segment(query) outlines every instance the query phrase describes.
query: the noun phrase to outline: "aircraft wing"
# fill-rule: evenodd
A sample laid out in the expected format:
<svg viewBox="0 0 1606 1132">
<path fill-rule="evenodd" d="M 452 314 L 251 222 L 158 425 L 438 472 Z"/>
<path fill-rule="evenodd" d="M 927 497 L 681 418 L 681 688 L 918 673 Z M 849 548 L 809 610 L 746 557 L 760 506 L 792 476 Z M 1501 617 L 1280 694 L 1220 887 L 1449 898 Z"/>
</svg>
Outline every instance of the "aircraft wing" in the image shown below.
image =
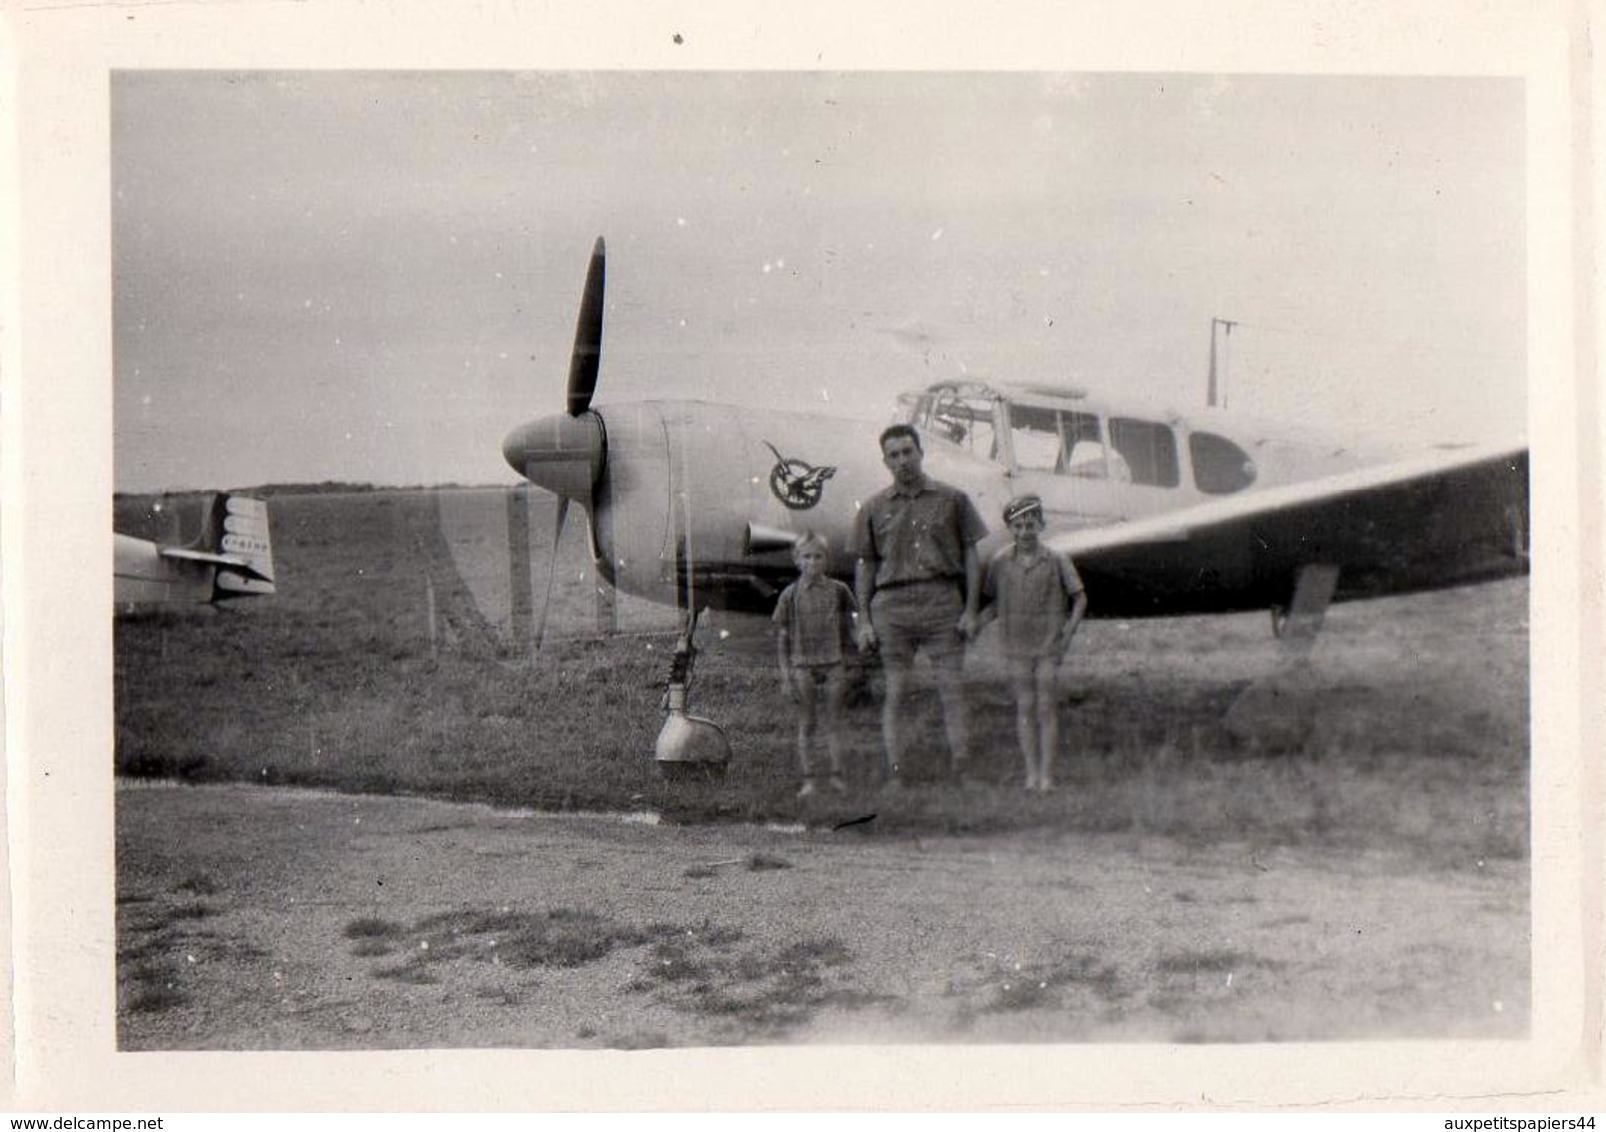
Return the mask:
<svg viewBox="0 0 1606 1132">
<path fill-rule="evenodd" d="M 1288 605 L 1300 567 L 1317 563 L 1340 567 L 1335 601 L 1447 587 L 1527 572 L 1528 449 L 1517 446 L 1454 449 L 1302 483 L 1247 493 L 1148 518 L 1102 527 L 1050 533 L 1044 541 L 1072 556 L 1088 588 L 1090 614 L 1123 617 L 1244 610 Z"/>
</svg>

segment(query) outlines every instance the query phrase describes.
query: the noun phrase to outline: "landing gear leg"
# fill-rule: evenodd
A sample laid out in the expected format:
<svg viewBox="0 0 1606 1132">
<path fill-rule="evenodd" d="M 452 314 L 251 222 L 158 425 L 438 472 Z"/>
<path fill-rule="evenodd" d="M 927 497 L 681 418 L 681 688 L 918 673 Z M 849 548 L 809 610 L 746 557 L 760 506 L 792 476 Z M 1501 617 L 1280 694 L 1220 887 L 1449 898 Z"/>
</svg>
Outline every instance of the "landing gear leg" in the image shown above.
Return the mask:
<svg viewBox="0 0 1606 1132">
<path fill-rule="evenodd" d="M 662 777 L 673 780 L 723 777 L 731 756 L 731 747 L 723 729 L 711 720 L 687 714 L 686 705 L 696 657 L 695 634 L 700 611 L 688 611 L 684 630 L 676 645 L 663 706 L 666 717 L 655 744 L 655 760 Z"/>
<path fill-rule="evenodd" d="M 1228 732 L 1235 740 L 1250 747 L 1278 751 L 1303 749 L 1315 728 L 1315 702 L 1311 687 L 1309 659 L 1338 580 L 1339 567 L 1325 564 L 1311 564 L 1300 569 L 1288 607 L 1273 607 L 1271 614 L 1276 646 L 1275 668 L 1265 677 L 1249 685 L 1236 698 L 1223 719 Z"/>
<path fill-rule="evenodd" d="M 1284 653 L 1303 658 L 1308 655 L 1315 642 L 1335 590 L 1339 574 L 1339 567 L 1323 564 L 1313 564 L 1300 568 L 1292 599 L 1287 607 L 1274 606 L 1271 611 L 1273 634 L 1282 644 Z"/>
</svg>

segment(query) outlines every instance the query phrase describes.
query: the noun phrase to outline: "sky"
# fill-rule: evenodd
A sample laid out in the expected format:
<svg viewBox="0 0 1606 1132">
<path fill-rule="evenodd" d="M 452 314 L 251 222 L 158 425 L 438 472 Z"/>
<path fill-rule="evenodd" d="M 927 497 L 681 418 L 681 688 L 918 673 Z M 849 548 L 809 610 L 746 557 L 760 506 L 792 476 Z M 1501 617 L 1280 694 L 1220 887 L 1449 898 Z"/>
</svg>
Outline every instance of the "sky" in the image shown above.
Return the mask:
<svg viewBox="0 0 1606 1132">
<path fill-rule="evenodd" d="M 1211 318 L 1236 319 L 1224 377 L 1230 407 L 1400 445 L 1520 439 L 1525 431 L 1524 98 L 1519 79 L 918 72 L 122 72 L 111 87 L 115 487 L 135 491 L 332 480 L 393 484 L 512 483 L 499 442 L 517 422 L 560 410 L 582 280 L 593 239 L 608 239 L 608 289 L 598 403 L 689 397 L 886 419 L 897 391 L 950 377 L 1070 383 L 1193 407 L 1204 402 Z"/>
</svg>

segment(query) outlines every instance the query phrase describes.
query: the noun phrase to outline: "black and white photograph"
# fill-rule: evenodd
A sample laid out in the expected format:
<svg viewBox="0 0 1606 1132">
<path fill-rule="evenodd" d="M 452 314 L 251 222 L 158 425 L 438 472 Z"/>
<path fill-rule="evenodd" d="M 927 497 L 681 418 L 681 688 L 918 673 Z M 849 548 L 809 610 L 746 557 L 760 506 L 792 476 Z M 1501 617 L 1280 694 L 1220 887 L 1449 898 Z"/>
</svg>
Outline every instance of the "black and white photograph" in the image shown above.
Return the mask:
<svg viewBox="0 0 1606 1132">
<path fill-rule="evenodd" d="M 1535 89 L 1498 68 L 1326 73 L 1225 66 L 919 66 L 698 64 L 693 26 L 664 21 L 660 51 L 688 53 L 683 65 L 337 66 L 211 58 L 108 66 L 104 92 L 105 330 L 105 487 L 90 518 L 112 528 L 111 607 L 102 620 L 105 743 L 84 775 L 107 872 L 89 921 L 105 932 L 97 1034 L 118 1065 L 127 1054 L 530 1051 L 628 1058 L 754 1052 L 783 1067 L 850 1049 L 848 1083 L 793 1081 L 790 1105 L 960 1105 L 951 1081 L 927 1095 L 876 1077 L 906 1049 L 917 1064 L 971 1046 L 1044 1069 L 1055 1049 L 1132 1066 L 1153 1050 L 1291 1056 L 1316 1042 L 1386 1064 L 1395 1048 L 1526 1050 L 1547 1036 L 1554 979 L 1536 917 L 1555 834 L 1579 821 L 1555 696 L 1534 683 L 1541 584 L 1577 569 L 1531 484 L 1530 435 L 1564 404 L 1534 374 L 1536 315 Z"/>
</svg>

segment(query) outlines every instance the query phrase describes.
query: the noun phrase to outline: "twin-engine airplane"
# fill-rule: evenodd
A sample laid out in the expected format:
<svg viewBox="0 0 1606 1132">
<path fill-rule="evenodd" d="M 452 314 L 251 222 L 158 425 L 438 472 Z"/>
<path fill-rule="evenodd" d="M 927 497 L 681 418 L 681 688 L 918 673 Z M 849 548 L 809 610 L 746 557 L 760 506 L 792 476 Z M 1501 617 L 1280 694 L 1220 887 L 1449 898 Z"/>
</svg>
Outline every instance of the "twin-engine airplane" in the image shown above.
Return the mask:
<svg viewBox="0 0 1606 1132">
<path fill-rule="evenodd" d="M 1003 544 L 999 509 L 1013 495 L 1032 491 L 1044 499 L 1050 544 L 1072 555 L 1090 593 L 1089 616 L 1126 618 L 1270 609 L 1277 632 L 1296 624 L 1313 634 L 1330 602 L 1462 585 L 1525 573 L 1528 567 L 1528 453 L 1525 445 L 1443 448 L 1407 456 L 1334 442 L 1311 431 L 1263 422 L 1221 408 L 1177 412 L 1058 385 L 944 382 L 900 396 L 898 419 L 914 424 L 924 441 L 926 473 L 969 492 Z M 854 564 L 847 551 L 856 511 L 890 481 L 876 444 L 884 423 L 692 401 L 655 401 L 592 407 L 600 363 L 606 248 L 599 237 L 589 264 L 570 367 L 567 411 L 521 425 L 504 440 L 504 457 L 521 476 L 558 496 L 558 530 L 572 501 L 586 510 L 593 556 L 604 578 L 622 591 L 691 611 L 712 607 L 767 612 L 795 571 L 788 550 L 805 529 L 828 538 L 833 572 L 851 580 Z"/>
<path fill-rule="evenodd" d="M 165 545 L 114 532 L 114 601 L 117 612 L 209 603 L 229 598 L 275 593 L 274 569 L 266 503 L 256 498 L 221 492 L 213 497 L 200 538 L 189 546 Z"/>
</svg>

